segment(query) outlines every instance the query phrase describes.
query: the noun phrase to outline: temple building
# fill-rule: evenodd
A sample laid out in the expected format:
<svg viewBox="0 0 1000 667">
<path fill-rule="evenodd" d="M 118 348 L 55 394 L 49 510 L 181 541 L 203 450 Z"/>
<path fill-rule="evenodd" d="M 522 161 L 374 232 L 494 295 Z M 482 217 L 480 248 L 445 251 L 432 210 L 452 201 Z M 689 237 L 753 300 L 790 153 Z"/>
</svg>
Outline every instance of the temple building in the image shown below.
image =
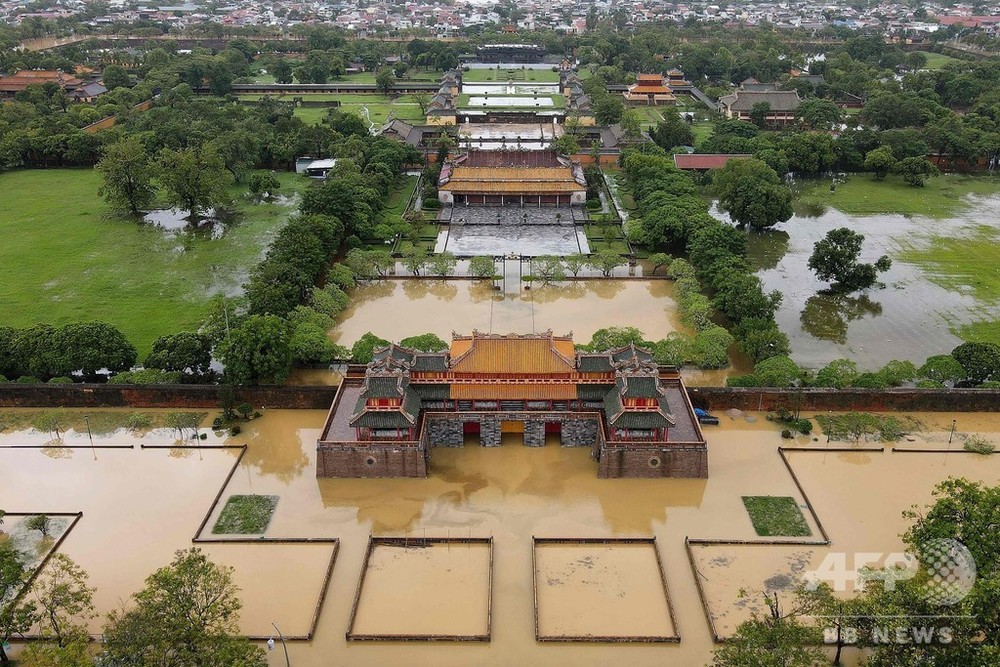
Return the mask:
<svg viewBox="0 0 1000 667">
<path fill-rule="evenodd" d="M 623 93 L 626 103 L 653 105 L 673 104 L 676 100 L 672 91 L 664 82 L 663 76 L 659 74 L 640 74 L 637 81 L 633 84 L 628 86 L 627 90 Z"/>
<path fill-rule="evenodd" d="M 475 438 L 484 447 L 500 446 L 503 434 L 518 434 L 526 446 L 544 446 L 547 437 L 558 438 L 563 447 L 589 447 L 599 477 L 708 477 L 707 446 L 678 372 L 672 368 L 657 366 L 649 352 L 632 346 L 600 353 L 576 353 L 571 336 L 554 336 L 551 331 L 542 334 L 500 335 L 475 332 L 470 336 L 454 335 L 449 352 L 425 353 L 393 345 L 376 351 L 373 361 L 363 369 L 353 368 L 338 391 L 317 446 L 317 476 L 322 477 L 424 477 L 433 447 L 462 447 L 468 438 Z"/>
<path fill-rule="evenodd" d="M 442 203 L 457 205 L 499 205 L 504 206 L 583 205 L 586 201 L 586 180 L 581 166 L 557 155 L 551 150 L 514 150 L 483 151 L 473 150 L 443 164 L 438 183 L 438 197 Z"/>
</svg>

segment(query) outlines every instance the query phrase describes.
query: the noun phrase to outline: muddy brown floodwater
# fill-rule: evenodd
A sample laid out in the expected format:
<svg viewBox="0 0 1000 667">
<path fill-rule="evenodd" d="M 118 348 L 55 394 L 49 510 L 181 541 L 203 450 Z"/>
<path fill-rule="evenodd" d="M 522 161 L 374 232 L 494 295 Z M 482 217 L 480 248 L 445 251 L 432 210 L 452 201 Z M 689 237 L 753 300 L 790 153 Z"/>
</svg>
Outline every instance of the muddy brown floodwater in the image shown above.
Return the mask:
<svg viewBox="0 0 1000 667">
<path fill-rule="evenodd" d="M 247 451 L 222 494 L 278 495 L 280 499 L 265 537 L 340 538 L 341 546 L 313 641 L 289 643 L 290 660 L 299 667 L 339 665 L 607 665 L 702 665 L 709 659 L 713 644 L 685 547 L 685 538 L 758 539 L 740 498 L 747 495 L 788 496 L 805 503 L 776 449 L 783 444 L 778 428 L 758 415 L 723 416 L 721 426 L 708 429 L 710 475 L 708 479 L 600 480 L 588 451 L 556 445 L 528 449 L 510 434 L 498 448 L 467 447 L 433 449 L 427 479 L 316 479 L 315 448 L 325 411 L 267 411 L 235 437 L 211 436 L 207 443 L 246 444 Z M 86 434 L 68 434 L 57 458 L 47 449 L 9 449 L 16 444 L 44 445 L 46 435 L 15 431 L 0 433 L 0 507 L 12 512 L 85 512 L 61 548 L 90 572 L 98 609 L 104 615 L 137 590 L 146 576 L 169 561 L 175 550 L 187 547 L 237 458 L 238 449 L 139 449 L 138 444 L 172 444 L 173 434 L 161 431 L 139 436 L 121 432 L 98 439 L 97 444 L 135 445 L 135 449 L 91 449 Z M 898 549 L 902 509 L 930 502 L 932 484 L 951 475 L 965 475 L 995 484 L 1000 482 L 1000 458 L 958 452 L 962 436 L 979 432 L 1000 445 L 1000 421 L 995 414 L 916 414 L 924 430 L 898 445 L 917 448 L 947 446 L 952 419 L 959 420 L 954 453 L 832 452 L 821 434 L 793 442 L 817 451 L 788 453 L 790 462 L 832 539 L 831 550 L 881 552 Z M 348 642 L 345 637 L 369 537 L 493 538 L 492 640 L 488 643 Z M 679 644 L 537 643 L 534 638 L 532 536 L 542 538 L 656 538 L 671 599 Z M 329 544 L 208 545 L 212 558 L 233 566 L 246 603 L 241 624 L 245 632 L 267 634 L 273 621 L 287 635 L 304 633 L 315 607 L 330 554 Z M 468 605 L 459 605 L 453 584 L 483 573 L 476 555 L 452 547 L 451 564 L 407 581 L 442 559 L 405 563 L 396 571 L 380 559 L 368 595 L 379 593 L 379 576 L 385 576 L 381 600 L 371 600 L 362 623 L 403 620 L 423 629 L 482 625 L 482 587 L 477 584 Z M 737 593 L 781 582 L 791 569 L 802 570 L 803 550 L 822 558 L 827 549 L 786 545 L 700 552 L 697 561 L 713 616 L 732 627 L 749 611 Z M 581 597 L 566 600 L 612 628 L 614 604 L 593 605 L 582 592 L 613 594 L 635 590 L 635 582 L 607 567 L 579 568 Z M 630 608 L 662 620 L 662 605 L 649 600 Z M 267 654 L 272 667 L 285 665 L 281 650 Z M 378 610 L 394 612 L 379 620 Z"/>
<path fill-rule="evenodd" d="M 947 289 L 935 283 L 924 269 L 899 258 L 903 252 L 928 246 L 934 237 L 974 235 L 974 227 L 1000 217 L 1000 197 L 970 196 L 971 205 L 959 217 L 940 219 L 896 215 L 852 216 L 831 208 L 815 216 L 796 214 L 789 221 L 764 232 L 754 232 L 749 235 L 749 258 L 767 290 L 778 290 L 785 296 L 775 317 L 782 331 L 790 337 L 793 360 L 816 369 L 837 358 L 850 358 L 866 369 L 876 369 L 892 359 L 909 360 L 919 365 L 930 355 L 945 354 L 962 342 L 951 330 L 957 325 L 1000 317 L 1000 304 L 980 302 L 971 293 Z M 816 242 L 837 227 L 847 227 L 866 236 L 861 260 L 869 262 L 884 254 L 893 259 L 891 270 L 879 276 L 885 286 L 845 295 L 823 294 L 828 285 L 818 280 L 806 264 Z M 713 205 L 712 214 L 728 221 Z"/>
</svg>

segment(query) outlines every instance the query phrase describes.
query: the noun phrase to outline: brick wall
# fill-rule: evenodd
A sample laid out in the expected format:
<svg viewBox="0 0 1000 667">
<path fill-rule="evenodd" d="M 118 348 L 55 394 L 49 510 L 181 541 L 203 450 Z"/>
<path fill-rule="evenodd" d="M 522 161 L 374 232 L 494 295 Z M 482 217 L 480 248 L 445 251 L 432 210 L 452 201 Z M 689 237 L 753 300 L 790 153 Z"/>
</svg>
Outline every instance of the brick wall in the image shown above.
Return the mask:
<svg viewBox="0 0 1000 667">
<path fill-rule="evenodd" d="M 603 448 L 598 469 L 598 478 L 708 478 L 708 453 L 706 448 L 665 449 L 650 448 L 646 449 L 631 449 Z"/>
<path fill-rule="evenodd" d="M 42 385 L 27 385 L 12 383 L 0 384 L 0 407 L 78 407 L 185 408 L 219 408 L 225 388 L 217 385 L 112 385 L 106 384 Z M 255 408 L 328 409 L 336 396 L 337 386 L 260 386 L 236 389 L 236 402 L 250 402 Z"/>
<path fill-rule="evenodd" d="M 1000 411 L 1000 390 L 982 389 L 890 389 L 886 390 L 868 389 L 835 389 L 811 388 L 800 390 L 790 389 L 703 387 L 687 387 L 693 406 L 718 411 L 733 408 L 744 410 L 773 410 L 783 407 L 791 410 L 798 408 L 807 411 L 886 411 L 989 412 Z"/>
<path fill-rule="evenodd" d="M 327 446 L 320 446 L 317 451 L 317 477 L 364 478 L 405 477 L 426 477 L 426 467 L 425 450 L 421 448 L 396 449 L 390 448 L 338 448 Z"/>
</svg>

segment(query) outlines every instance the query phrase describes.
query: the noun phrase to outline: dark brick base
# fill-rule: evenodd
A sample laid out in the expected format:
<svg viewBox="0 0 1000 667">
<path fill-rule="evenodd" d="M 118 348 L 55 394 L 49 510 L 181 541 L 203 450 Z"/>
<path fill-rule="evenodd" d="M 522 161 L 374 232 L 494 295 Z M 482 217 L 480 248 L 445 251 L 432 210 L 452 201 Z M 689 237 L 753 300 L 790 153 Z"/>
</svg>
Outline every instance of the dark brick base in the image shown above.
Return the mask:
<svg viewBox="0 0 1000 667">
<path fill-rule="evenodd" d="M 378 448 L 353 448 L 334 449 L 320 447 L 317 452 L 317 477 L 362 478 L 407 477 L 426 477 L 426 462 L 423 449 L 412 448 L 406 449 Z"/>
<path fill-rule="evenodd" d="M 708 478 L 708 454 L 706 448 L 677 449 L 626 449 L 606 448 L 601 451 L 598 472 L 598 478 Z"/>
</svg>

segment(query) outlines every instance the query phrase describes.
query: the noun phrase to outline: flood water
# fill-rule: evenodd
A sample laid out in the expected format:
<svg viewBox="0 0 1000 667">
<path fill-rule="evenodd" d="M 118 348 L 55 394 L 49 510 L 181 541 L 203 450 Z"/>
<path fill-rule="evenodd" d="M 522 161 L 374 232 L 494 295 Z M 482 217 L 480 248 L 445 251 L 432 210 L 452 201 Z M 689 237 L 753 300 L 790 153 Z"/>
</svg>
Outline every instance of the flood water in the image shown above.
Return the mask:
<svg viewBox="0 0 1000 667">
<path fill-rule="evenodd" d="M 831 208 L 812 216 L 799 213 L 769 231 L 749 233 L 750 260 L 768 290 L 778 289 L 785 295 L 776 317 L 779 326 L 790 338 L 793 360 L 816 369 L 837 358 L 850 358 L 866 369 L 876 369 L 892 359 L 909 360 L 919 365 L 930 355 L 945 354 L 962 342 L 950 329 L 960 324 L 1000 317 L 1000 304 L 980 302 L 968 292 L 942 288 L 920 267 L 899 258 L 904 251 L 927 247 L 936 235 L 958 237 L 974 233 L 974 226 L 1000 219 L 1000 197 L 969 196 L 972 205 L 957 217 L 942 219 L 896 215 L 852 216 Z M 845 295 L 823 294 L 828 285 L 818 280 L 806 264 L 815 244 L 830 230 L 845 226 L 866 236 L 861 261 L 871 262 L 885 254 L 894 260 L 891 270 L 879 276 L 885 286 Z M 721 219 L 729 219 L 713 206 L 712 213 Z"/>
<path fill-rule="evenodd" d="M 635 326 L 649 339 L 657 341 L 673 331 L 692 333 L 680 323 L 675 307 L 673 282 L 664 280 L 583 280 L 536 286 L 507 295 L 497 292 L 487 281 L 421 279 L 417 280 L 387 280 L 361 286 L 351 292 L 351 304 L 337 319 L 331 338 L 337 343 L 350 346 L 368 330 L 394 342 L 409 336 L 432 332 L 449 341 L 452 332 L 469 334 L 473 330 L 497 333 L 536 333 L 551 329 L 558 335 L 573 333 L 576 343 L 587 343 L 597 329 L 614 326 Z"/>
<path fill-rule="evenodd" d="M 427 479 L 315 479 L 315 445 L 326 411 L 264 411 L 263 418 L 246 424 L 238 437 L 211 436 L 207 443 L 247 444 L 247 451 L 221 495 L 222 501 L 234 494 L 278 495 L 280 499 L 265 537 L 340 538 L 341 547 L 313 641 L 289 643 L 290 660 L 300 667 L 336 665 L 463 665 L 562 664 L 697 665 L 706 663 L 713 645 L 683 542 L 685 537 L 753 540 L 757 538 L 740 497 L 746 495 L 779 495 L 805 502 L 778 456 L 779 428 L 759 415 L 721 412 L 722 425 L 708 429 L 710 478 L 601 480 L 587 450 L 559 447 L 554 440 L 539 448 L 524 448 L 516 435 L 506 435 L 502 446 L 432 449 Z M 169 562 L 174 550 L 187 547 L 239 455 L 236 449 L 139 449 L 138 444 L 171 444 L 170 433 L 106 435 L 91 450 L 86 434 L 69 436 L 58 458 L 45 449 L 7 449 L 42 437 L 26 431 L 0 432 L 0 506 L 12 512 L 84 511 L 84 516 L 61 548 L 90 572 L 98 611 L 105 614 L 136 590 L 151 571 Z M 345 637 L 369 536 L 494 538 L 492 641 L 487 644 L 348 642 Z M 681 644 L 541 644 L 534 641 L 532 537 L 656 537 Z M 965 454 L 831 452 L 818 432 L 814 441 L 801 437 L 793 443 L 817 449 L 788 457 L 831 537 L 834 550 L 885 551 L 898 548 L 902 509 L 929 501 L 932 483 L 951 475 L 966 475 L 993 483 L 1000 481 L 1000 458 Z M 331 553 L 328 544 L 208 545 L 212 559 L 232 565 L 246 601 L 241 622 L 245 633 L 267 633 L 273 621 L 287 636 L 307 629 Z M 760 556 L 747 560 L 738 553 L 711 553 L 716 567 L 699 566 L 714 614 L 742 615 L 737 589 L 758 589 L 788 571 L 791 547 L 758 547 Z M 1000 444 L 1000 422 L 995 414 L 914 414 L 924 427 L 905 447 L 946 447 L 953 418 L 958 420 L 957 440 L 969 433 L 982 433 Z M 585 600 L 596 591 L 614 591 L 616 565 L 591 559 L 594 568 L 577 567 L 566 601 Z M 448 557 L 407 563 L 393 573 L 387 560 L 375 563 L 391 582 L 407 583 L 398 573 L 442 564 L 481 574 L 476 554 L 453 550 Z M 458 616 L 443 586 L 427 586 L 426 625 L 451 626 Z M 272 666 L 285 664 L 281 650 L 267 654 Z M 101 449 L 111 443 L 137 446 L 133 449 Z M 479 624 L 479 600 L 468 615 Z M 627 578 L 621 578 L 622 591 L 636 589 Z M 630 612 L 661 609 L 641 603 Z M 646 572 L 649 558 L 632 564 Z M 432 582 L 443 571 L 432 567 Z"/>
</svg>

